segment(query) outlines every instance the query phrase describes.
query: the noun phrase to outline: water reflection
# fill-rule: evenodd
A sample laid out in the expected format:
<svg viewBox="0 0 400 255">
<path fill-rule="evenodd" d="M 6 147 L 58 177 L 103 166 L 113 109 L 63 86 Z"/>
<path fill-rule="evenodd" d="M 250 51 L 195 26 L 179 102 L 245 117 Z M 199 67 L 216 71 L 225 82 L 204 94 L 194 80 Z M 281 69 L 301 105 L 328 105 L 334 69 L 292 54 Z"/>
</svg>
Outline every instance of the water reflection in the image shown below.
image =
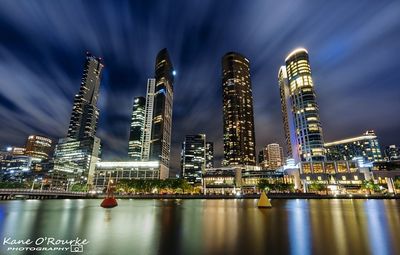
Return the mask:
<svg viewBox="0 0 400 255">
<path fill-rule="evenodd" d="M 273 209 L 257 209 L 255 200 L 120 200 L 118 207 L 111 209 L 99 208 L 100 200 L 86 200 L 0 201 L 0 238 L 9 237 L 19 239 L 34 238 L 45 236 L 65 239 L 86 238 L 90 243 L 85 248 L 85 254 L 230 254 L 390 254 L 400 254 L 400 244 L 397 239 L 400 235 L 399 201 L 393 200 L 273 200 Z M 0 249 L 0 254 L 9 254 L 3 245 Z"/>
</svg>

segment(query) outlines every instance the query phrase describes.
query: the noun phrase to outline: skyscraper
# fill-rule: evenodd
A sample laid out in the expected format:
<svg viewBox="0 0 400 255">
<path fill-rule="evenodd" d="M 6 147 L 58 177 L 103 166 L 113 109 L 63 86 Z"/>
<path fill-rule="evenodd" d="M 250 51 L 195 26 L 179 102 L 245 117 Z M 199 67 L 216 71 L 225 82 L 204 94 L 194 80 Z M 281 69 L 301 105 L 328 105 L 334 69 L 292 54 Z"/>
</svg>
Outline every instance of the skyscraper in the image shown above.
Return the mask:
<svg viewBox="0 0 400 255">
<path fill-rule="evenodd" d="M 99 160 L 101 147 L 100 140 L 96 135 L 99 112 L 97 106 L 97 102 L 99 93 L 100 79 L 103 66 L 101 59 L 87 53 L 79 92 L 75 97 L 69 127 L 67 137 L 60 139 L 56 147 L 54 155 L 54 170 L 52 173 L 53 185 L 66 185 L 67 179 L 82 183 L 92 184 L 96 162 Z"/>
<path fill-rule="evenodd" d="M 132 114 L 130 130 L 129 142 L 128 151 L 128 156 L 133 160 L 138 161 L 142 160 L 142 152 L 144 132 L 145 112 L 145 107 L 146 99 L 143 97 L 135 97 L 134 100 Z"/>
<path fill-rule="evenodd" d="M 86 137 L 92 137 L 95 135 L 97 127 L 99 112 L 97 107 L 97 103 L 99 92 L 101 70 L 104 68 L 100 58 L 95 57 L 88 52 L 86 55 L 86 60 L 81 81 L 81 86 L 78 94 L 75 95 L 73 108 L 70 121 L 67 137 L 71 138 L 80 139 Z"/>
<path fill-rule="evenodd" d="M 150 146 L 152 130 L 153 115 L 155 88 L 155 79 L 153 78 L 149 78 L 147 84 L 146 104 L 145 109 L 145 118 L 144 123 L 143 138 L 142 159 L 145 161 L 149 160 Z"/>
<path fill-rule="evenodd" d="M 37 135 L 30 135 L 27 140 L 26 145 L 26 149 L 25 154 L 34 158 L 41 159 L 39 160 L 45 159 L 49 159 L 49 157 L 52 152 L 52 140 L 46 137 Z"/>
<path fill-rule="evenodd" d="M 222 77 L 223 99 L 223 116 L 224 148 L 224 162 L 228 165 L 256 165 L 255 138 L 254 128 L 253 101 L 250 74 L 250 67 L 249 60 L 241 54 L 233 52 L 229 52 L 222 57 Z"/>
<path fill-rule="evenodd" d="M 299 155 L 301 161 L 325 160 L 325 153 L 322 129 L 319 114 L 319 109 L 316 100 L 316 96 L 312 79 L 308 53 L 307 50 L 301 48 L 293 51 L 285 59 L 290 98 L 295 129 L 295 134 L 291 134 L 296 136 Z"/>
<path fill-rule="evenodd" d="M 213 168 L 214 166 L 214 146 L 213 142 L 206 142 L 206 168 Z"/>
<path fill-rule="evenodd" d="M 161 164 L 168 168 L 170 159 L 171 139 L 172 117 L 173 92 L 174 70 L 167 49 L 163 48 L 158 54 L 156 58 L 155 71 L 155 87 L 154 98 L 153 117 L 151 134 L 150 153 L 149 160 L 156 160 L 161 162 Z"/>
<path fill-rule="evenodd" d="M 293 158 L 295 162 L 299 162 L 299 155 L 297 143 L 297 138 L 295 128 L 294 115 L 292 111 L 292 104 L 290 98 L 289 84 L 288 81 L 286 67 L 282 65 L 278 73 L 278 78 L 280 94 L 281 110 L 283 121 L 285 136 L 286 150 L 288 157 Z"/>
<path fill-rule="evenodd" d="M 181 160 L 182 164 L 181 169 L 182 167 L 182 177 L 186 179 L 190 183 L 196 184 L 197 183 L 201 183 L 202 178 L 202 174 L 205 170 L 206 166 L 206 138 L 205 134 L 200 134 L 196 135 L 187 135 L 182 145 L 182 158 Z"/>
</svg>

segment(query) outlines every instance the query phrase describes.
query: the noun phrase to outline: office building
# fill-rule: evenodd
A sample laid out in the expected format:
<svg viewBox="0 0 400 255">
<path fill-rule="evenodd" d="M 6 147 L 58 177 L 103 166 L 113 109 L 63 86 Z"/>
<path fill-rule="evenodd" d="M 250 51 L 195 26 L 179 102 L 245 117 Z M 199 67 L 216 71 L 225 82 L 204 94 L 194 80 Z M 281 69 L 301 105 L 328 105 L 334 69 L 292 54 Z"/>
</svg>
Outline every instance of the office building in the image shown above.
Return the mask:
<svg viewBox="0 0 400 255">
<path fill-rule="evenodd" d="M 95 165 L 100 159 L 101 155 L 101 148 L 100 139 L 94 136 L 95 137 L 89 137 L 78 140 L 70 138 L 64 138 L 60 139 L 58 144 L 57 144 L 54 156 L 54 168 L 52 174 L 60 183 L 54 183 L 54 185 L 66 185 L 65 181 L 68 179 L 74 182 L 92 184 L 94 175 Z"/>
<path fill-rule="evenodd" d="M 256 165 L 255 138 L 254 127 L 253 104 L 252 89 L 250 75 L 250 64 L 248 59 L 239 53 L 229 52 L 222 57 L 222 78 L 223 100 L 223 118 L 224 164 L 231 166 L 238 165 Z"/>
<path fill-rule="evenodd" d="M 143 97 L 135 97 L 134 100 L 132 114 L 130 130 L 129 142 L 128 149 L 128 154 L 129 158 L 133 160 L 138 161 L 142 160 L 142 156 L 143 140 L 144 134 L 145 112 L 145 107 L 146 99 Z"/>
<path fill-rule="evenodd" d="M 146 102 L 145 109 L 145 117 L 144 124 L 143 137 L 142 158 L 145 162 L 149 160 L 150 146 L 152 130 L 153 116 L 154 101 L 155 89 L 155 84 L 156 80 L 154 78 L 150 78 L 147 82 Z"/>
<path fill-rule="evenodd" d="M 53 144 L 51 139 L 43 136 L 36 135 L 32 135 L 28 137 L 25 148 L 26 149 L 25 154 L 26 155 L 36 159 L 43 160 L 50 159 L 48 158 L 52 156 L 52 148 Z"/>
<path fill-rule="evenodd" d="M 287 80 L 289 88 L 291 107 L 294 122 L 295 134 L 292 132 L 291 136 L 296 138 L 297 151 L 298 151 L 300 160 L 302 161 L 325 160 L 325 153 L 321 123 L 319 115 L 319 110 L 316 98 L 309 60 L 308 52 L 304 49 L 296 49 L 289 54 L 285 60 L 287 76 Z M 288 117 L 285 132 L 287 137 L 290 130 L 290 117 Z M 282 79 L 284 79 L 284 70 L 282 70 Z M 281 101 L 287 101 L 282 99 L 282 91 L 281 94 Z M 288 137 L 285 138 L 287 143 L 288 145 Z M 294 149 L 292 144 L 292 155 Z"/>
<path fill-rule="evenodd" d="M 325 147 L 327 151 L 327 160 L 352 160 L 356 157 L 363 157 L 367 161 L 372 162 L 379 161 L 383 160 L 379 144 L 378 139 L 374 131 L 366 131 L 363 135 L 359 136 L 331 142 L 325 143 Z"/>
<path fill-rule="evenodd" d="M 199 134 L 197 135 L 187 135 L 182 145 L 182 160 L 181 158 L 182 166 L 181 165 L 182 173 L 182 177 L 186 179 L 189 183 L 194 184 L 201 183 L 201 179 L 206 167 L 206 134 Z"/>
<path fill-rule="evenodd" d="M 152 161 L 158 161 L 166 167 L 169 168 L 171 144 L 172 115 L 173 97 L 173 89 L 174 75 L 175 73 L 167 49 L 163 49 L 158 54 L 156 58 L 155 71 L 155 89 L 154 96 L 153 119 L 152 123 L 150 147 L 149 160 Z"/>
</svg>

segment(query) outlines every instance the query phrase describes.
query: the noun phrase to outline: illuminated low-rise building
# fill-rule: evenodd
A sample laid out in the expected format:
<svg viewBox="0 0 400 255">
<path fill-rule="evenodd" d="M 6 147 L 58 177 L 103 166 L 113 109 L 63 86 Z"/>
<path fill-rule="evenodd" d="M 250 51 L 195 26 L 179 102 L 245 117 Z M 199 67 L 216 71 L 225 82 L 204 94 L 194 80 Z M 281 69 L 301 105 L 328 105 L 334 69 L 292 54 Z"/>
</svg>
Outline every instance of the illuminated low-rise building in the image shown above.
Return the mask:
<svg viewBox="0 0 400 255">
<path fill-rule="evenodd" d="M 373 162 L 382 160 L 382 156 L 381 151 L 379 145 L 378 138 L 374 132 L 375 131 L 366 131 L 363 135 L 359 136 L 336 141 L 325 143 L 325 147 L 327 152 L 327 160 L 351 160 L 356 157 L 363 157 L 366 161 Z"/>
<path fill-rule="evenodd" d="M 43 136 L 35 135 L 30 135 L 27 140 L 26 145 L 26 149 L 25 154 L 32 157 L 32 158 L 36 158 L 42 160 L 47 159 L 51 156 L 52 150 L 52 145 L 53 143 L 51 139 Z"/>
<path fill-rule="evenodd" d="M 369 175 L 370 169 L 368 168 L 364 168 L 359 165 L 358 161 L 344 161 L 324 161 L 302 162 L 299 164 L 300 170 L 300 177 L 302 180 L 304 189 L 307 190 L 309 185 L 313 183 L 319 183 L 329 185 L 336 189 L 340 186 L 346 188 L 360 188 L 363 181 L 371 178 L 370 173 Z"/>
<path fill-rule="evenodd" d="M 121 180 L 128 179 L 167 179 L 169 174 L 168 168 L 158 161 L 107 161 L 103 162 L 99 162 L 96 164 L 96 168 L 94 176 L 94 186 L 97 188 L 102 188 L 107 186 L 108 180 L 112 179 L 118 183 Z"/>
<path fill-rule="evenodd" d="M 288 175 L 283 172 L 277 172 L 262 170 L 249 170 L 244 167 L 239 166 L 237 167 L 223 167 L 219 168 L 209 169 L 203 174 L 203 194 L 224 194 L 253 193 L 258 192 L 258 182 L 262 179 L 268 180 L 269 183 L 294 183 L 293 177 Z"/>
</svg>

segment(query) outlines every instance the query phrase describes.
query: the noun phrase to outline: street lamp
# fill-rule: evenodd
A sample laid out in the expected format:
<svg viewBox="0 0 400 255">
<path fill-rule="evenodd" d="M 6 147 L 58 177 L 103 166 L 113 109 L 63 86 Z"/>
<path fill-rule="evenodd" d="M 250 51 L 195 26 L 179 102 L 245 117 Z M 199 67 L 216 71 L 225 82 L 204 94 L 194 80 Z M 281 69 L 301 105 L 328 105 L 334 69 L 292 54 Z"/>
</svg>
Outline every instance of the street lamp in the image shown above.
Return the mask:
<svg viewBox="0 0 400 255">
<path fill-rule="evenodd" d="M 36 177 L 33 181 L 31 189 L 32 192 L 34 189 L 34 185 L 37 180 Z"/>
</svg>

